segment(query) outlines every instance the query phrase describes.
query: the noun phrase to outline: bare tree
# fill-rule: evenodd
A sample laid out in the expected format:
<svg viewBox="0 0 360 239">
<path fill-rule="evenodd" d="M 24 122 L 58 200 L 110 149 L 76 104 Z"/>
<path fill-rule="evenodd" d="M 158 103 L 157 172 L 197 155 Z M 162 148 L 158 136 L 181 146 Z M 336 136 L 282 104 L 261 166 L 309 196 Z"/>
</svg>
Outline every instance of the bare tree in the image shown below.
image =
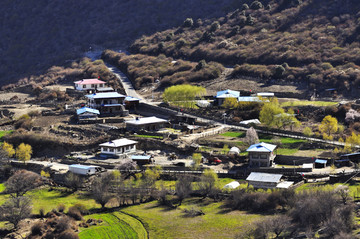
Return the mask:
<svg viewBox="0 0 360 239">
<path fill-rule="evenodd" d="M 340 196 L 341 199 L 344 205 L 346 205 L 349 199 L 351 198 L 349 194 L 350 190 L 349 190 L 348 186 L 344 185 L 340 185 L 335 189 L 335 193 Z"/>
<path fill-rule="evenodd" d="M 84 181 L 82 177 L 78 175 L 71 172 L 68 172 L 65 178 L 65 185 L 70 188 L 71 188 L 73 192 L 75 192 L 82 186 Z"/>
<path fill-rule="evenodd" d="M 0 207 L 0 211 L 1 219 L 7 221 L 8 221 L 13 224 L 14 224 L 15 229 L 21 220 L 30 216 L 31 214 L 32 206 L 31 199 L 27 197 L 21 196 L 20 197 L 10 198 Z"/>
<path fill-rule="evenodd" d="M 29 191 L 41 185 L 42 181 L 40 175 L 37 174 L 33 172 L 25 170 L 19 170 L 14 173 L 5 183 L 6 189 L 6 193 L 9 193 L 11 197 L 18 197 L 22 196 L 28 192 Z"/>
<path fill-rule="evenodd" d="M 112 179 L 113 181 L 114 177 L 112 173 L 105 173 L 101 175 L 101 176 L 94 179 L 91 185 L 91 195 L 94 200 L 101 205 L 102 208 L 104 208 L 106 204 L 112 197 L 112 195 L 110 191 L 111 187 Z"/>
<path fill-rule="evenodd" d="M 182 201 L 190 195 L 192 191 L 192 181 L 193 181 L 192 177 L 186 176 L 181 176 L 176 183 L 176 194 L 178 198 L 179 202 L 179 205 L 181 205 Z"/>
<path fill-rule="evenodd" d="M 137 166 L 136 162 L 128 160 L 124 161 L 121 161 L 123 162 L 119 164 L 116 168 L 118 170 L 123 174 L 126 179 L 131 173 L 131 171 L 136 169 L 137 167 Z"/>
<path fill-rule="evenodd" d="M 204 198 L 210 195 L 215 188 L 217 183 L 218 177 L 216 173 L 212 170 L 209 169 L 204 171 L 200 179 L 200 182 L 198 183 L 200 191 L 202 194 Z"/>
<path fill-rule="evenodd" d="M 256 131 L 253 127 L 250 127 L 246 132 L 245 142 L 246 142 L 250 145 L 254 144 L 259 143 L 259 140 L 258 135 Z"/>
</svg>

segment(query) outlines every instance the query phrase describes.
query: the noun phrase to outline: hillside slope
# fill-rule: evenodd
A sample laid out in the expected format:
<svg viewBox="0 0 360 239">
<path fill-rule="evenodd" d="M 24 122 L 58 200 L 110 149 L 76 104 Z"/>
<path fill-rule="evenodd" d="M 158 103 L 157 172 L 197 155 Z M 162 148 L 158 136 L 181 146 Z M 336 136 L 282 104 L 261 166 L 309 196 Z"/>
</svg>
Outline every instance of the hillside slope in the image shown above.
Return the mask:
<svg viewBox="0 0 360 239">
<path fill-rule="evenodd" d="M 197 61 L 204 59 L 208 62 L 213 61 L 228 65 L 235 66 L 233 77 L 244 76 L 259 78 L 268 84 L 286 83 L 294 85 L 300 85 L 311 93 L 315 91 L 321 95 L 326 95 L 326 89 L 335 88 L 330 91 L 346 96 L 355 97 L 359 94 L 360 78 L 360 11 L 360 2 L 355 0 L 302 0 L 273 0 L 269 1 L 253 1 L 215 20 L 194 21 L 179 27 L 156 33 L 147 37 L 141 37 L 132 44 L 131 49 L 132 53 L 155 55 L 164 54 L 171 57 Z"/>
<path fill-rule="evenodd" d="M 149 34 L 179 25 L 186 17 L 199 18 L 209 18 L 223 15 L 226 9 L 230 9 L 239 4 L 231 0 L 193 0 L 189 1 L 175 0 L 156 0 L 152 1 L 142 0 L 111 0 L 95 1 L 75 0 L 2 0 L 0 6 L 2 13 L 0 17 L 0 66 L 1 84 L 17 81 L 21 77 L 28 77 L 32 74 L 39 74 L 43 70 L 55 65 L 61 65 L 64 61 L 78 58 L 85 51 L 92 47 L 110 48 L 127 46 L 130 42 L 144 34 Z"/>
</svg>

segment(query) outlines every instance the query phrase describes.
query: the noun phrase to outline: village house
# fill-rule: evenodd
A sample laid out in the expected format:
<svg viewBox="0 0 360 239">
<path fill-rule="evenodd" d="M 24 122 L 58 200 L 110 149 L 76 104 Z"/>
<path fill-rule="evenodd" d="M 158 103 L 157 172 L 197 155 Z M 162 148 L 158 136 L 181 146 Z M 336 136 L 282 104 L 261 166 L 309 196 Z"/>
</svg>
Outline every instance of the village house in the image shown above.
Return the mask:
<svg viewBox="0 0 360 239">
<path fill-rule="evenodd" d="M 295 182 L 289 181 L 281 181 L 281 179 L 283 175 L 281 174 L 273 174 L 256 172 L 252 172 L 246 179 L 247 180 L 249 185 L 253 186 L 255 188 L 271 189 L 276 188 L 283 188 L 285 189 L 290 187 Z"/>
<path fill-rule="evenodd" d="M 238 91 L 230 90 L 229 89 L 222 91 L 218 91 L 215 97 L 215 101 L 216 100 L 218 105 L 220 106 L 224 103 L 225 99 L 230 98 L 235 98 L 237 101 L 240 96 L 240 92 Z"/>
<path fill-rule="evenodd" d="M 75 86 L 75 89 L 81 91 L 94 92 L 96 89 L 105 87 L 105 84 L 106 82 L 96 79 L 85 79 L 78 81 L 74 82 Z"/>
<path fill-rule="evenodd" d="M 124 109 L 123 103 L 125 96 L 116 92 L 105 92 L 103 93 L 96 93 L 89 95 L 85 95 L 88 99 L 87 105 L 91 108 L 96 109 L 100 111 L 100 115 L 104 116 L 108 115 L 111 116 L 113 115 L 126 116 L 128 115 L 128 111 Z"/>
<path fill-rule="evenodd" d="M 250 167 L 271 167 L 276 156 L 274 152 L 277 146 L 275 145 L 265 143 L 261 142 L 250 146 L 246 151 L 248 152 L 249 156 L 249 163 Z"/>
<path fill-rule="evenodd" d="M 132 154 L 136 153 L 136 146 L 138 142 L 133 140 L 130 140 L 125 138 L 121 138 L 104 143 L 100 144 L 99 146 L 101 150 L 101 154 L 110 155 L 125 156 L 128 154 Z"/>
<path fill-rule="evenodd" d="M 135 108 L 139 106 L 140 99 L 139 99 L 135 97 L 130 96 L 126 96 L 125 100 L 124 98 L 124 103 L 126 108 L 129 109 Z"/>
<path fill-rule="evenodd" d="M 148 131 L 156 131 L 167 126 L 168 125 L 168 121 L 164 119 L 159 118 L 154 116 L 150 117 L 137 118 L 133 120 L 125 121 L 126 127 L 127 130 L 130 131 L 135 131 L 135 132 L 143 130 Z"/>
<path fill-rule="evenodd" d="M 90 119 L 97 119 L 98 115 L 100 115 L 100 114 L 99 110 L 86 107 L 81 107 L 83 108 L 77 109 L 76 113 L 79 120 Z"/>
</svg>

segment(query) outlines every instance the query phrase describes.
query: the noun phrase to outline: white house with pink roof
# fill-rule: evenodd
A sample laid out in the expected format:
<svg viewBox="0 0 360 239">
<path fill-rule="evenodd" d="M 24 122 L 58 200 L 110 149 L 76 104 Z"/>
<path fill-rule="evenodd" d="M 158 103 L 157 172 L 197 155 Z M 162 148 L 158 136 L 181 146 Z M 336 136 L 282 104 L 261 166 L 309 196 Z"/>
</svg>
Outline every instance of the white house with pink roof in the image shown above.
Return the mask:
<svg viewBox="0 0 360 239">
<path fill-rule="evenodd" d="M 74 82 L 75 86 L 75 89 L 81 91 L 86 91 L 95 90 L 99 88 L 104 88 L 106 82 L 102 81 L 98 79 L 85 79 L 78 81 Z"/>
</svg>

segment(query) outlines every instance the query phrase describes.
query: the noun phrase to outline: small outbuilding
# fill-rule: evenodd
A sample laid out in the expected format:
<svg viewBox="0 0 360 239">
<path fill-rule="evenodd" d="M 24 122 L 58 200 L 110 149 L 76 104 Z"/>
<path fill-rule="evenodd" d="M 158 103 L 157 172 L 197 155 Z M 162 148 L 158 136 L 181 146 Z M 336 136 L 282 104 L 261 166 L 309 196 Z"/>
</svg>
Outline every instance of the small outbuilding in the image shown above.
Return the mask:
<svg viewBox="0 0 360 239">
<path fill-rule="evenodd" d="M 325 168 L 327 165 L 327 160 L 321 159 L 316 159 L 315 162 L 315 168 Z"/>
<path fill-rule="evenodd" d="M 88 119 L 97 119 L 97 118 L 100 114 L 99 110 L 86 107 L 81 107 L 83 108 L 77 109 L 76 113 L 79 120 Z"/>
<path fill-rule="evenodd" d="M 245 179 L 248 181 L 249 185 L 251 185 L 255 188 L 262 188 L 266 189 L 279 188 L 289 188 L 295 182 L 287 181 L 281 181 L 281 179 L 283 175 L 281 174 L 259 173 L 261 172 L 253 172 Z"/>
<path fill-rule="evenodd" d="M 229 150 L 228 154 L 230 154 L 239 155 L 240 153 L 240 149 L 237 147 L 233 147 Z"/>
<path fill-rule="evenodd" d="M 128 109 L 130 109 L 135 108 L 139 106 L 140 99 L 139 99 L 135 97 L 130 96 L 126 96 L 124 100 L 125 107 Z"/>
<path fill-rule="evenodd" d="M 229 183 L 224 186 L 223 188 L 230 189 L 234 189 L 240 186 L 240 183 L 237 181 L 233 181 Z"/>
<path fill-rule="evenodd" d="M 71 172 L 75 174 L 82 175 L 92 175 L 96 174 L 96 173 L 101 171 L 101 168 L 97 166 L 90 165 L 86 165 L 74 164 L 73 165 L 69 165 L 69 172 Z"/>
<path fill-rule="evenodd" d="M 136 162 L 139 165 L 149 164 L 153 162 L 153 157 L 150 155 L 132 155 L 131 157 L 132 161 Z"/>
</svg>

